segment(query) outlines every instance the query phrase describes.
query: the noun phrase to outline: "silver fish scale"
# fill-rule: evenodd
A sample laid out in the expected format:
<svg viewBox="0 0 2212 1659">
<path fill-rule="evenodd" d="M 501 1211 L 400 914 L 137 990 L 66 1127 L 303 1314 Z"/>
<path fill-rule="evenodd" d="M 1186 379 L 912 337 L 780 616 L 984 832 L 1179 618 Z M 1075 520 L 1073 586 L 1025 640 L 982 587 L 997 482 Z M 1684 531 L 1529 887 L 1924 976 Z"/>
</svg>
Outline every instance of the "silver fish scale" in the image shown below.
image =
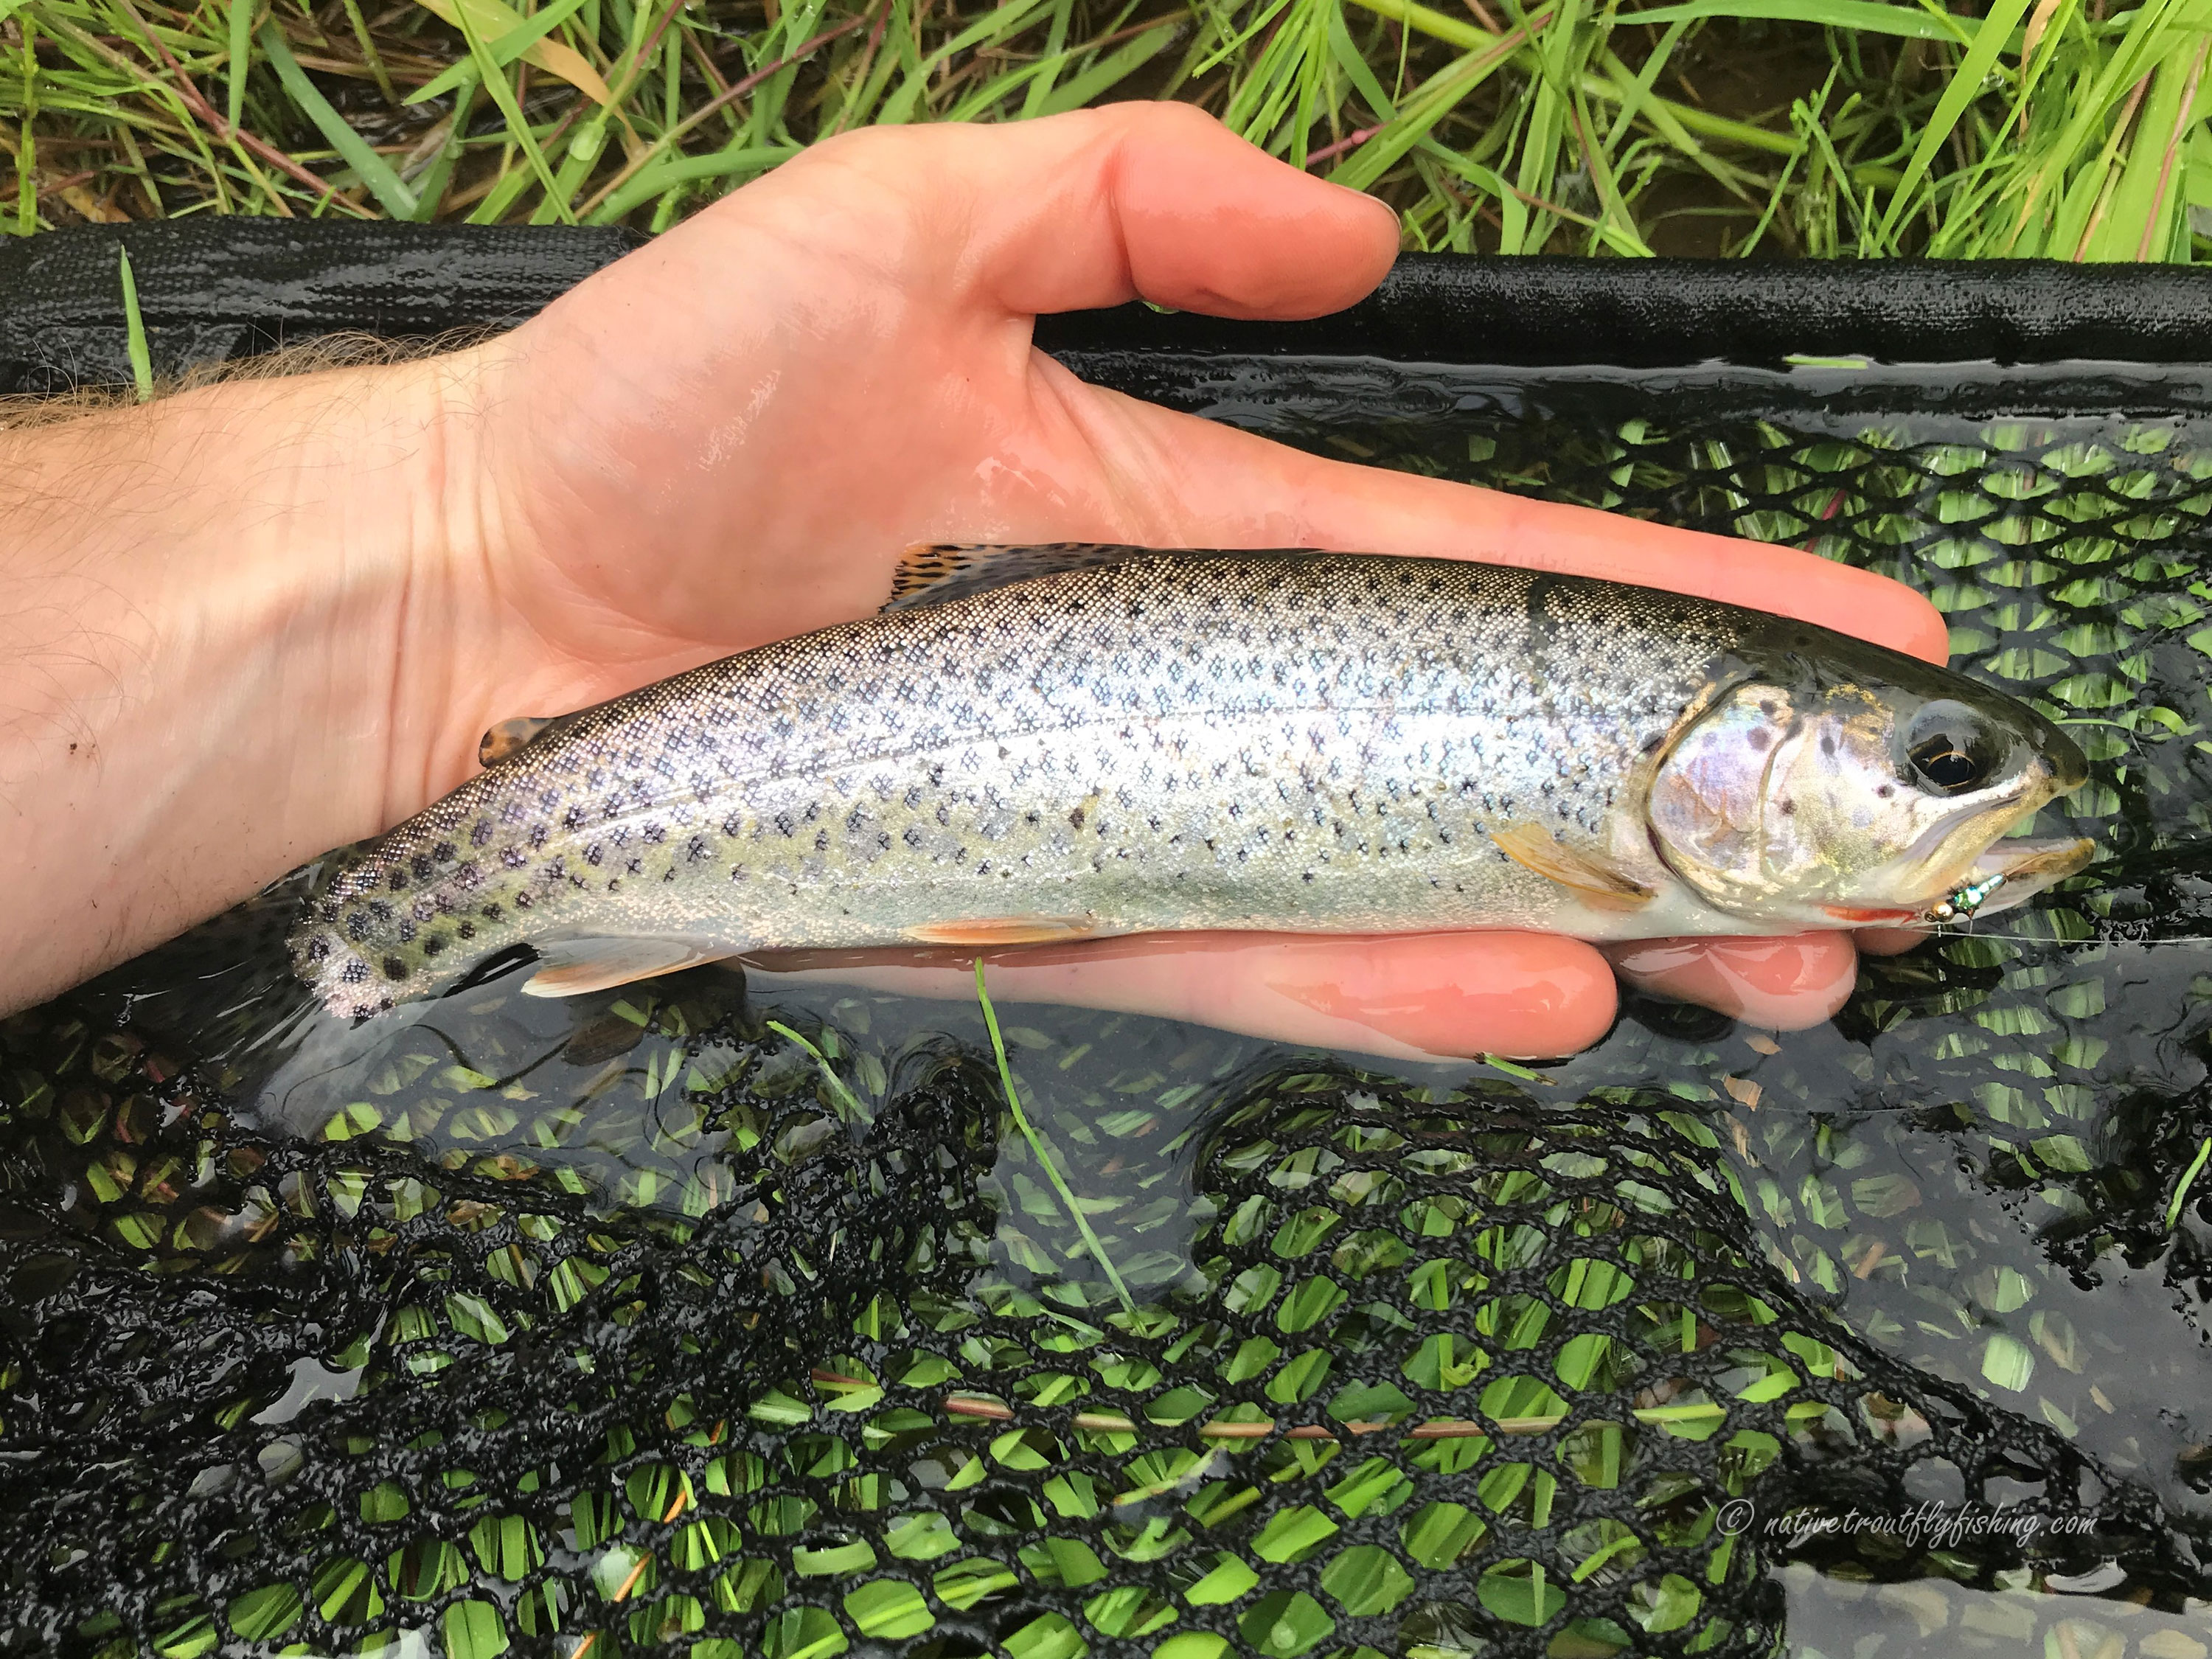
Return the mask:
<svg viewBox="0 0 2212 1659">
<path fill-rule="evenodd" d="M 1538 824 L 1571 848 L 1617 848 L 1628 783 L 1646 747 L 1668 733 L 1756 620 L 1745 612 L 1650 590 L 1450 561 L 1338 555 L 1149 553 L 880 615 L 729 658 L 571 717 L 392 832 L 332 856 L 294 947 L 296 965 L 333 1009 L 361 1014 L 441 988 L 489 952 L 526 939 L 668 937 L 742 948 L 905 945 L 945 923 L 1043 918 L 1104 933 L 1194 927 L 1345 932 L 1558 924 L 1572 896 L 1503 854 L 1489 834 L 1512 823 Z"/>
</svg>

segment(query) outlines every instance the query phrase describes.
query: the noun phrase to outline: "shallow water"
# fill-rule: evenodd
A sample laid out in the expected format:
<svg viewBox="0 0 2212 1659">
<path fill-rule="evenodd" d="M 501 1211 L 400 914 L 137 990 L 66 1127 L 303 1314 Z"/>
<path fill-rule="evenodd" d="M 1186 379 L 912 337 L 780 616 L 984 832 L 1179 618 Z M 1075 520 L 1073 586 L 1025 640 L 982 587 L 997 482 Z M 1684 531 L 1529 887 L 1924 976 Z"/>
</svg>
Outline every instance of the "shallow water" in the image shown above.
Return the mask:
<svg viewBox="0 0 2212 1659">
<path fill-rule="evenodd" d="M 2212 434 L 2193 378 L 2082 368 L 2025 376 L 1852 372 L 1583 376 L 1214 359 L 1137 389 L 1330 452 L 1799 544 L 1887 568 L 1937 596 L 1961 665 L 2075 724 L 2094 780 L 2036 829 L 2096 839 L 2106 862 L 1996 927 L 1876 963 L 1831 1025 L 1779 1037 L 1638 999 L 1602 1044 L 1531 1079 L 1485 1066 L 1303 1054 L 1173 1022 L 1008 1003 L 998 1010 L 1033 1141 L 1012 1117 L 978 1008 L 720 968 L 561 1004 L 495 982 L 358 1034 L 313 1023 L 248 1049 L 282 984 L 262 926 L 246 917 L 0 1030 L 0 1269 L 9 1283 L 0 1413 L 15 1593 L 66 1651 L 359 1650 L 616 1652 L 1141 1654 L 1766 1652 L 2199 1655 L 2212 1650 L 2212 1408 L 2203 1330 L 2212 1171 L 2166 1214 L 2212 1124 L 2206 586 Z M 1927 1503 L 1955 1522 L 2035 1517 L 2038 1534 L 1912 1533 Z"/>
</svg>

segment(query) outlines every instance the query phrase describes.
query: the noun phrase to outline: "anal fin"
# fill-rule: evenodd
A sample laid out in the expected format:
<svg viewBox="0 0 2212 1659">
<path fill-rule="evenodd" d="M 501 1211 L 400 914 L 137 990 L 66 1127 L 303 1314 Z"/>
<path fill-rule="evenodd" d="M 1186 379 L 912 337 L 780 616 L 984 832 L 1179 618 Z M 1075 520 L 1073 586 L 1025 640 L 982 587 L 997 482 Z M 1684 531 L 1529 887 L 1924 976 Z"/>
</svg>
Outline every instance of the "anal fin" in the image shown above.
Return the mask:
<svg viewBox="0 0 2212 1659">
<path fill-rule="evenodd" d="M 1601 860 L 1563 846 L 1536 824 L 1516 823 L 1491 831 L 1491 840 L 1511 860 L 1567 890 L 1590 909 L 1620 913 L 1633 912 L 1653 900 L 1654 892 Z"/>
<path fill-rule="evenodd" d="M 972 919 L 923 925 L 905 930 L 918 944 L 988 948 L 1021 944 L 1077 939 L 1096 933 L 1096 924 L 1090 918 L 1025 915 L 995 918 Z"/>
<path fill-rule="evenodd" d="M 538 946 L 542 966 L 521 988 L 525 994 L 545 998 L 572 996 L 616 987 L 728 958 L 737 953 L 732 948 L 685 938 L 580 938 Z"/>
</svg>

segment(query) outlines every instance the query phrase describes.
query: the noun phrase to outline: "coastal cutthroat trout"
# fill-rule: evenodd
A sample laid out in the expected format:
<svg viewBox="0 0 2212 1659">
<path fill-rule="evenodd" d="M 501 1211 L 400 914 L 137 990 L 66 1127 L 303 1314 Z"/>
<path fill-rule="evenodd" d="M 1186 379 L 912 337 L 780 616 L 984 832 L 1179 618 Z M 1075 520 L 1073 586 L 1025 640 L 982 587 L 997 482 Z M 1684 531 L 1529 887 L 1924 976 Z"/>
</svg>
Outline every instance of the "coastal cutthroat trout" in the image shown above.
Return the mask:
<svg viewBox="0 0 2212 1659">
<path fill-rule="evenodd" d="M 2039 714 L 1960 675 L 1817 626 L 1649 588 L 1469 562 L 1404 556 L 1060 547 L 935 549 L 911 559 L 882 613 L 741 653 L 582 711 L 493 729 L 484 772 L 393 830 L 319 860 L 290 949 L 296 970 L 332 1012 L 360 1018 L 448 989 L 494 955 L 534 947 L 533 994 L 577 994 L 760 949 L 1006 945 L 1187 929 L 1367 933 L 1515 927 L 1601 940 L 1940 922 L 2010 905 L 2082 866 L 2091 844 L 1999 839 L 2087 774 L 2077 746 Z"/>
</svg>

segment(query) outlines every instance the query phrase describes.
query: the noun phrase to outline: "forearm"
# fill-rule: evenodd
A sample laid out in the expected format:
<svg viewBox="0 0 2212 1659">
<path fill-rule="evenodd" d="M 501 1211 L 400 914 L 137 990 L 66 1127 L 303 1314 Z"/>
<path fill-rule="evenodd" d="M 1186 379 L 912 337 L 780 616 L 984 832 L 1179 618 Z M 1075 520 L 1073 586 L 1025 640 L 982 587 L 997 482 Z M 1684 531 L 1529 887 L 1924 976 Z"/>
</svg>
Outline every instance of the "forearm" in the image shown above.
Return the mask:
<svg viewBox="0 0 2212 1659">
<path fill-rule="evenodd" d="M 12 947 L 0 956 L 0 1010 L 22 1006 L 173 934 L 327 847 L 364 836 L 420 803 L 429 735 L 405 665 L 447 658 L 420 649 L 422 634 L 447 624 L 439 602 L 448 544 L 442 482 L 449 431 L 439 372 L 426 365 L 226 386 L 51 426 L 0 433 L 0 907 Z"/>
</svg>

